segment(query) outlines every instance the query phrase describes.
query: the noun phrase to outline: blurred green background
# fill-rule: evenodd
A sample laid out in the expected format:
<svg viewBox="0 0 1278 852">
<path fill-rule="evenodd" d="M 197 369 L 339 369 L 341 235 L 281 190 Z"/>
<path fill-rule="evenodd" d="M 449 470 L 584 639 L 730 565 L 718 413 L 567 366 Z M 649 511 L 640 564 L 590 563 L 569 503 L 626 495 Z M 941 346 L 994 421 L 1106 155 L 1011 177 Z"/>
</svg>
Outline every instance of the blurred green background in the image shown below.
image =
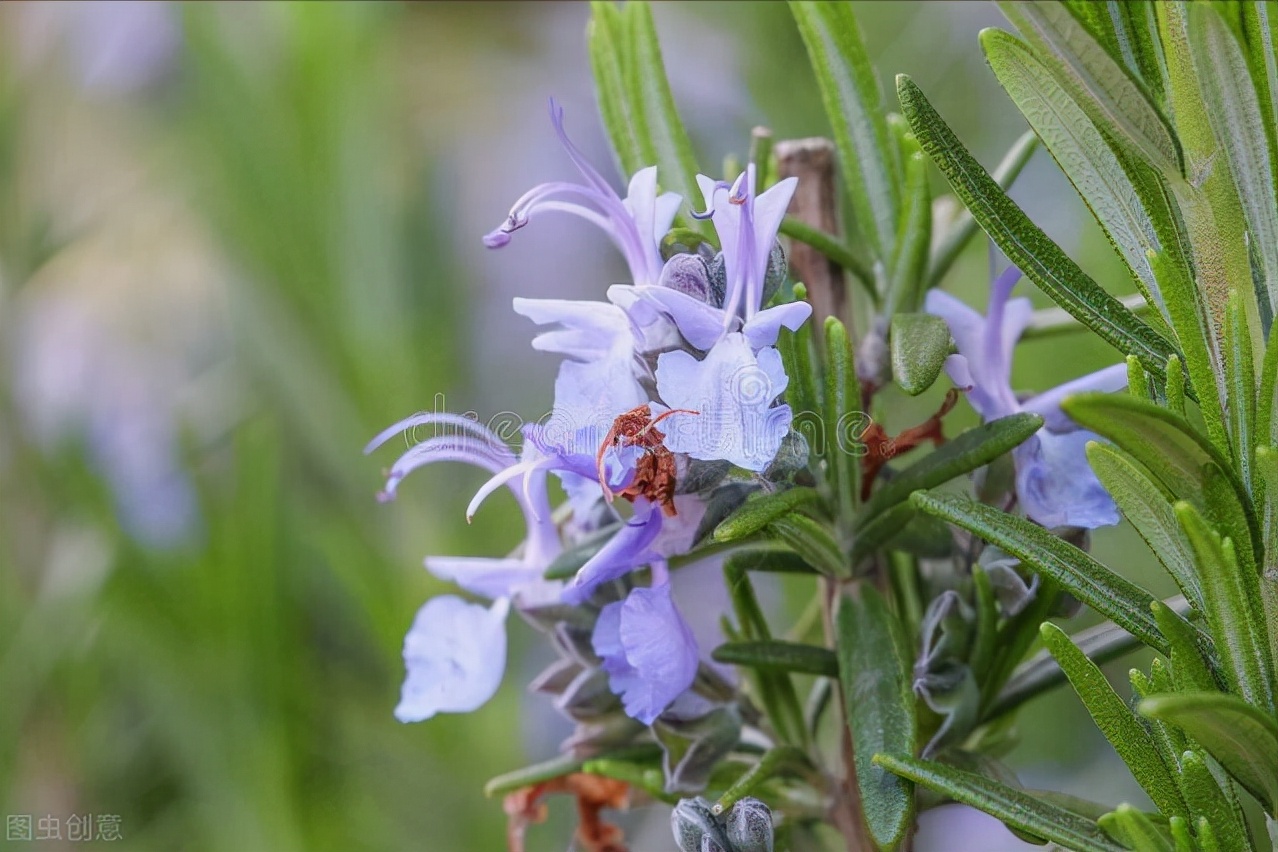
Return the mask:
<svg viewBox="0 0 1278 852">
<path fill-rule="evenodd" d="M 522 535 L 512 506 L 494 500 L 468 528 L 461 512 L 480 475 L 445 466 L 415 475 L 390 506 L 373 500 L 393 451 L 362 457 L 363 443 L 392 420 L 431 407 L 537 417 L 548 407 L 555 359 L 528 353 L 532 329 L 509 310 L 511 296 L 598 297 L 625 273 L 602 239 L 581 222 L 531 228 L 503 252 L 485 252 L 478 239 L 532 183 L 572 175 L 544 115 L 548 95 L 564 102 L 573 138 L 611 175 L 585 59 L 586 4 L 297 4 L 34 3 L 0 8 L 0 421 L 0 797 L 5 815 L 118 814 L 127 850 L 501 850 L 505 816 L 480 790 L 485 778 L 552 753 L 567 729 L 522 687 L 546 656 L 512 621 L 512 656 L 502 693 L 481 711 L 405 727 L 391 717 L 402 675 L 401 639 L 419 604 L 442 588 L 419 567 L 425 553 L 504 554 Z M 676 98 L 708 172 L 747 148 L 749 127 L 766 122 L 780 139 L 827 132 L 800 42 L 781 3 L 658 3 L 656 17 Z M 982 63 L 975 33 L 1001 21 L 993 6 L 969 2 L 857 2 L 856 9 L 883 80 L 910 72 L 984 163 L 994 163 L 1025 126 Z M 1029 782 L 1106 800 L 1143 799 L 1072 698 L 1061 693 L 1022 712 L 1023 743 L 1009 759 Z M 1099 280 L 1130 293 L 1115 257 L 1048 156 L 1039 152 L 1012 195 Z M 1017 366 L 1017 385 L 1041 389 L 1115 360 L 1104 346 L 1080 336 L 1026 344 Z M 1100 555 L 1170 595 L 1129 529 L 1097 533 Z M 975 303 L 984 302 L 986 248 L 974 244 L 946 284 Z M 648 807 L 629 820 L 636 852 L 670 848 L 663 810 Z M 562 801 L 529 850 L 564 849 L 570 828 Z M 931 396 L 902 403 L 902 423 L 936 406 Z M 79 849 L 65 834 L 35 847 Z"/>
</svg>

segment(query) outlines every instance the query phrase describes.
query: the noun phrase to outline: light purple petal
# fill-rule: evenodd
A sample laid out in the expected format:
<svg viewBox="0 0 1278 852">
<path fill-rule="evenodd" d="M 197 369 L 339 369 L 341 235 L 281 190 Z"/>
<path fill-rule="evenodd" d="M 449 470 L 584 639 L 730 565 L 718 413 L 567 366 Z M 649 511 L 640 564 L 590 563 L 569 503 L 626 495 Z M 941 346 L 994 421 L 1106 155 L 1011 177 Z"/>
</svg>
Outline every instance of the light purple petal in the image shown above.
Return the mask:
<svg viewBox="0 0 1278 852">
<path fill-rule="evenodd" d="M 772 406 L 788 383 L 777 349 L 765 348 L 755 355 L 740 333 L 725 336 L 700 362 L 684 351 L 661 354 L 656 373 L 658 392 L 666 406 L 700 412 L 667 420 L 663 426 L 666 448 L 702 460 L 727 460 L 748 470 L 761 471 L 773 460 L 790 425 L 793 416 L 787 405 Z"/>
<path fill-rule="evenodd" d="M 1117 508 L 1089 466 L 1085 453 L 1086 442 L 1098 439 L 1093 433 L 1079 430 L 1065 434 L 1054 434 L 1044 428 L 1014 451 L 1018 497 L 1027 516 L 1046 527 L 1072 526 L 1090 529 L 1119 523 L 1119 514 Z"/>
<path fill-rule="evenodd" d="M 517 298 L 513 300 L 514 310 L 539 325 L 559 324 L 561 329 L 544 332 L 533 339 L 533 348 L 586 361 L 607 357 L 616 350 L 628 347 L 631 343 L 630 325 L 624 311 L 614 305 L 595 301 Z"/>
<path fill-rule="evenodd" d="M 712 347 L 724 333 L 724 311 L 670 287 L 635 287 L 636 295 L 656 307 L 674 323 L 684 338 L 695 347 L 704 351 Z"/>
<path fill-rule="evenodd" d="M 948 355 L 942 365 L 955 387 L 965 391 L 971 390 L 974 386 L 974 381 L 969 368 L 967 359 L 963 356 L 958 354 Z"/>
<path fill-rule="evenodd" d="M 555 384 L 555 403 L 551 419 L 546 424 L 546 433 L 561 436 L 573 436 L 573 444 L 563 449 L 593 457 L 609 432 L 617 416 L 647 402 L 647 394 L 634 375 L 633 361 L 629 355 L 590 362 L 565 361 L 561 366 Z"/>
<path fill-rule="evenodd" d="M 688 552 L 691 548 L 696 533 L 706 512 L 707 507 L 702 498 L 694 494 L 675 495 L 673 500 L 677 515 L 665 519 L 660 534 L 656 537 L 651 546 L 653 551 L 663 556 L 668 557 Z"/>
<path fill-rule="evenodd" d="M 609 684 L 612 691 L 621 696 L 627 714 L 646 724 L 652 724 L 656 717 L 694 682 L 698 663 L 698 649 L 692 632 L 672 602 L 669 583 L 653 588 L 635 588 L 624 601 L 604 607 L 592 638 L 597 653 L 604 659 L 603 667 L 610 675 Z"/>
<path fill-rule="evenodd" d="M 653 235 L 654 243 L 659 246 L 662 239 L 670 229 L 682 203 L 682 196 L 673 192 L 668 192 L 657 197 L 655 209 Z"/>
<path fill-rule="evenodd" d="M 420 608 L 405 638 L 403 655 L 408 671 L 394 716 L 402 722 L 424 721 L 441 712 L 459 713 L 470 712 L 485 704 L 498 690 L 504 671 L 506 655 L 505 621 L 510 602 L 501 598 L 488 609 L 453 596 L 440 596 L 432 599 Z"/>
<path fill-rule="evenodd" d="M 1001 339 L 990 337 L 985 318 L 951 295 L 935 289 L 928 292 L 924 310 L 945 320 L 949 328 L 959 354 L 966 359 L 968 381 L 961 386 L 972 388 L 968 395 L 969 403 L 987 420 L 1006 416 L 1019 410 L 1010 387 L 1010 349 L 1005 357 L 1001 342 L 991 346 L 989 341 Z M 1027 300 L 1015 300 L 1016 304 L 1006 307 L 1014 319 L 1018 319 L 1023 311 L 1020 303 L 1029 304 Z"/>
<path fill-rule="evenodd" d="M 777 341 L 781 326 L 795 332 L 812 314 L 812 306 L 807 301 L 797 301 L 775 306 L 757 313 L 743 325 L 742 331 L 753 350 L 774 345 Z"/>
<path fill-rule="evenodd" d="M 1116 364 L 1065 383 L 1032 398 L 1023 404 L 1024 409 L 1044 416 L 1046 428 L 1056 432 L 1066 432 L 1076 430 L 1077 426 L 1060 408 L 1061 401 L 1068 395 L 1090 391 L 1110 393 L 1126 389 L 1128 376 L 1126 364 Z"/>
<path fill-rule="evenodd" d="M 566 603 L 577 605 L 584 602 L 598 585 L 617 578 L 659 557 L 651 547 L 663 525 L 662 513 L 656 506 L 641 497 L 635 503 L 633 516 L 587 563 L 580 568 L 572 581 L 564 590 L 562 597 Z"/>
<path fill-rule="evenodd" d="M 468 592 L 493 600 L 512 596 L 521 587 L 541 576 L 546 566 L 531 565 L 523 559 L 501 558 L 430 556 L 425 559 L 425 566 L 432 574 L 440 579 L 453 582 Z"/>
<path fill-rule="evenodd" d="M 798 179 L 793 176 L 778 182 L 753 200 L 752 210 L 755 254 L 754 259 L 754 272 L 759 282 L 763 280 L 772 248 L 776 240 L 779 227 L 797 187 Z M 752 310 L 757 310 L 760 306 L 756 304 Z"/>
</svg>

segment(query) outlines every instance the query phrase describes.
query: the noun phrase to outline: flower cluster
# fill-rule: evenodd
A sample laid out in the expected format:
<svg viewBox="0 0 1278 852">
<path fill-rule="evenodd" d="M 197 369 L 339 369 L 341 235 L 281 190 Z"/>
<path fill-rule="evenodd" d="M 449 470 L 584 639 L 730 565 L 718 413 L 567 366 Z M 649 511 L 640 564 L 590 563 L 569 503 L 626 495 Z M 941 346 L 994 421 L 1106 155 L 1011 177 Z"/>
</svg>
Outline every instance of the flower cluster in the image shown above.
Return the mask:
<svg viewBox="0 0 1278 852">
<path fill-rule="evenodd" d="M 370 451 L 404 430 L 431 427 L 437 434 L 407 450 L 390 468 L 384 493 L 389 498 L 407 473 L 435 461 L 462 461 L 492 473 L 467 507 L 468 518 L 491 493 L 506 485 L 522 511 L 527 533 L 516 555 L 505 558 L 428 557 L 427 570 L 492 603 L 485 607 L 452 595 L 437 597 L 422 606 L 405 640 L 406 678 L 396 716 L 403 721 L 421 721 L 438 713 L 473 711 L 495 694 L 505 666 L 505 619 L 512 608 L 554 637 L 565 658 L 536 681 L 536 688 L 557 693 L 559 708 L 597 733 L 611 703 L 620 700 L 625 716 L 649 726 L 665 713 L 673 720 L 714 716 L 713 688 L 698 687 L 706 670 L 692 630 L 672 599 L 669 558 L 689 552 L 730 495 L 738 502 L 751 490 L 770 487 L 774 461 L 791 431 L 792 411 L 779 400 L 788 382 L 775 345 L 781 328 L 797 329 L 811 313 L 805 301 L 769 305 L 786 274 L 776 234 L 795 187 L 791 178 L 759 193 L 753 165 L 730 184 L 698 176 L 706 208 L 720 244 L 663 253 L 663 242 L 683 201 L 676 194 L 659 194 L 655 167 L 635 173 L 623 199 L 585 159 L 564 132 L 562 109 L 551 101 L 551 122 L 583 182 L 551 182 L 534 187 L 515 203 L 503 224 L 483 238 L 489 248 L 500 248 L 534 219 L 551 212 L 574 214 L 600 226 L 626 258 L 633 283 L 608 287 L 606 302 L 516 298 L 513 309 L 542 328 L 532 347 L 561 357 L 550 418 L 524 428 L 518 456 L 484 426 L 451 414 L 420 414 L 393 425 L 370 443 Z M 567 582 L 543 579 L 549 565 L 575 553 L 589 554 Z M 548 489 L 553 474 L 567 495 L 567 506 L 552 511 Z"/>
</svg>

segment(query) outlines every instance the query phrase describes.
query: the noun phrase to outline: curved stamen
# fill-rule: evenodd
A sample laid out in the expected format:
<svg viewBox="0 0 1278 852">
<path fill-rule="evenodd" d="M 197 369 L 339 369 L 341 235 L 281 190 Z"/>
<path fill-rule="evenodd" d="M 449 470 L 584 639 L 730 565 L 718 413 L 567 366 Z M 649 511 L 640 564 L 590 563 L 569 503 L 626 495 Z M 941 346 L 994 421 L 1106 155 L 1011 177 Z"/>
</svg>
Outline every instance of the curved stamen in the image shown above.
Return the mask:
<svg viewBox="0 0 1278 852">
<path fill-rule="evenodd" d="M 393 424 L 382 431 L 368 443 L 364 449 L 365 454 L 371 453 L 393 436 L 424 425 L 454 426 L 498 450 L 503 451 L 513 460 L 514 456 L 505 442 L 487 427 L 475 419 L 447 412 L 419 412 Z"/>
<path fill-rule="evenodd" d="M 428 464 L 445 461 L 463 462 L 496 473 L 506 468 L 505 460 L 496 457 L 484 447 L 475 442 L 461 441 L 453 437 L 431 439 L 412 448 L 401 456 L 388 471 L 386 484 L 377 497 L 383 502 L 394 499 L 399 483 L 413 471 Z"/>
<path fill-rule="evenodd" d="M 530 473 L 534 471 L 553 467 L 558 460 L 553 457 L 547 458 L 531 459 L 512 465 L 497 473 L 480 487 L 468 505 L 466 511 L 466 519 L 469 524 L 478 508 L 489 495 L 502 485 L 522 474 Z"/>
</svg>

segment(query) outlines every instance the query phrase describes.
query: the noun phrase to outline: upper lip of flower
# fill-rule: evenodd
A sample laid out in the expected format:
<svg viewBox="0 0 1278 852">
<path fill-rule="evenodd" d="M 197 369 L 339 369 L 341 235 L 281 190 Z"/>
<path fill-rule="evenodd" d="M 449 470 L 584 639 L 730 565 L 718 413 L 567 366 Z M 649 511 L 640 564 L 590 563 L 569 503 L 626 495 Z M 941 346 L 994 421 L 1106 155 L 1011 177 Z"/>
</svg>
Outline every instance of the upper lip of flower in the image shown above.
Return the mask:
<svg viewBox="0 0 1278 852">
<path fill-rule="evenodd" d="M 622 199 L 569 139 L 564 128 L 563 108 L 552 98 L 549 103 L 551 121 L 563 147 L 584 178 L 584 184 L 561 181 L 548 182 L 533 187 L 517 200 L 503 223 L 484 237 L 484 244 L 491 248 L 500 248 L 509 242 L 511 233 L 525 226 L 536 213 L 554 211 L 574 214 L 594 223 L 607 233 L 625 257 L 636 282 L 655 283 L 663 265 L 656 240 L 668 230 L 680 202 L 680 197 L 672 192 L 657 196 L 656 167 L 651 167 L 638 171 L 631 180 L 626 198 Z"/>
</svg>

